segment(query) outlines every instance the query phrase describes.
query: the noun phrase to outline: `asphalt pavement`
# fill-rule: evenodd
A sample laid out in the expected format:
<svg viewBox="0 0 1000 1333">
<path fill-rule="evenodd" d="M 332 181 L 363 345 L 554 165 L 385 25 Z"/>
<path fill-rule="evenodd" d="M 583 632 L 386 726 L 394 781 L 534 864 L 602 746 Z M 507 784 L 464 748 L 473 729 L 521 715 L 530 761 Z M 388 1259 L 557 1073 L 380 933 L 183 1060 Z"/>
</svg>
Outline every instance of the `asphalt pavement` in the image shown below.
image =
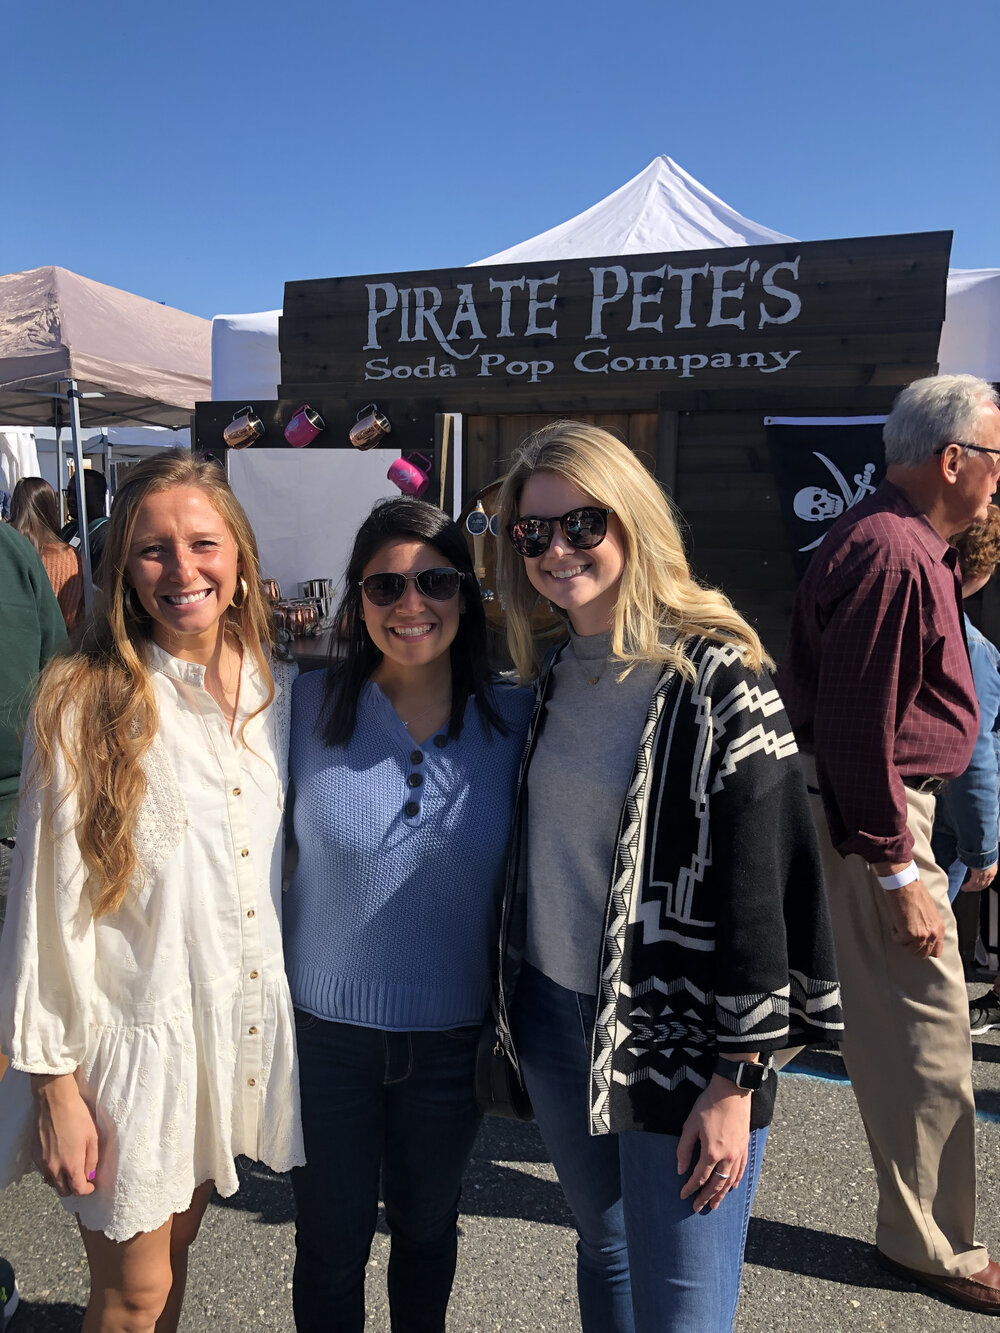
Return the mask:
<svg viewBox="0 0 1000 1333">
<path fill-rule="evenodd" d="M 748 1243 L 737 1333 L 873 1333 L 963 1333 L 1000 1322 L 960 1310 L 882 1272 L 873 1259 L 874 1176 L 852 1092 L 835 1055 L 810 1054 L 782 1075 L 775 1121 L 770 1135 Z M 486 1121 L 466 1179 L 458 1272 L 448 1320 L 449 1333 L 579 1333 L 574 1277 L 574 1232 L 555 1177 L 535 1126 Z M 192 1258 L 182 1333 L 293 1333 L 290 1287 L 293 1257 L 292 1198 L 287 1179 L 247 1163 L 238 1195 L 211 1204 Z M 0 1195 L 0 1250 L 16 1267 L 23 1304 L 11 1333 L 76 1333 L 87 1294 L 87 1269 L 75 1224 L 36 1175 Z M 1000 1258 L 1000 1033 L 974 1039 L 979 1145 L 979 1238 Z M 369 1264 L 367 1289 L 370 1333 L 388 1333 L 384 1280 L 389 1242 L 381 1223 Z"/>
</svg>

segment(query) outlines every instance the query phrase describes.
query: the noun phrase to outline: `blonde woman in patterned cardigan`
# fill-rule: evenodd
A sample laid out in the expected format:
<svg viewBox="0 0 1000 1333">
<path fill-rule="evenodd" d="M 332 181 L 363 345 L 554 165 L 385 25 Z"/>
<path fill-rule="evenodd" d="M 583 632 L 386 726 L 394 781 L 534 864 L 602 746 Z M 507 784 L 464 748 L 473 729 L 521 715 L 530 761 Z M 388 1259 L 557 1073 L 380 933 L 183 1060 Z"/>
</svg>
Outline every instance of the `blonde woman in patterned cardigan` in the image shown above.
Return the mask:
<svg viewBox="0 0 1000 1333">
<path fill-rule="evenodd" d="M 724 1333 L 735 1317 L 748 1221 L 774 1102 L 773 1050 L 807 1040 L 836 1037 L 841 1025 L 832 944 L 807 798 L 791 733 L 756 634 L 722 595 L 692 578 L 672 511 L 654 480 L 625 444 L 596 427 L 565 421 L 542 430 L 521 448 L 501 491 L 499 513 L 508 537 L 497 562 L 511 651 L 523 682 L 537 677 L 538 697 L 523 764 L 504 906 L 499 1035 L 519 1067 L 578 1227 L 578 1295 L 584 1333 Z M 539 670 L 528 623 L 537 595 L 566 613 L 569 636 Z"/>
</svg>

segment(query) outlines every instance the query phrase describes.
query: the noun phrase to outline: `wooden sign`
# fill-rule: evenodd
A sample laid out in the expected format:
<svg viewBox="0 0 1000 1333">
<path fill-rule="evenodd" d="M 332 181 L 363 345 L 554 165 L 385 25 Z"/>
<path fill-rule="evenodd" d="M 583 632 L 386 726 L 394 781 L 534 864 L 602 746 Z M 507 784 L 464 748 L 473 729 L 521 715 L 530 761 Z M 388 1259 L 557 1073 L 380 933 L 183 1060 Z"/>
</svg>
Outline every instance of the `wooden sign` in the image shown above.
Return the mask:
<svg viewBox="0 0 1000 1333">
<path fill-rule="evenodd" d="M 283 394 L 316 384 L 353 398 L 431 397 L 459 406 L 515 393 L 532 401 L 726 390 L 896 385 L 935 371 L 952 233 L 937 232 L 858 239 L 483 267 L 286 283 L 280 334 Z"/>
</svg>

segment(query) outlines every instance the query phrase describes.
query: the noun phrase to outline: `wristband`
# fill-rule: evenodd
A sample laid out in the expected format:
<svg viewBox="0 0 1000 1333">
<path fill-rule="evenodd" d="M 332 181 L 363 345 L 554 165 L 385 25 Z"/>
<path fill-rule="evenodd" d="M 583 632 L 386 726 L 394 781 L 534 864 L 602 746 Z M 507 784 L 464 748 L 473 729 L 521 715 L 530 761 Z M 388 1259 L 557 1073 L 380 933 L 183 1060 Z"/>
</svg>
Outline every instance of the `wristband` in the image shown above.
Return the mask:
<svg viewBox="0 0 1000 1333">
<path fill-rule="evenodd" d="M 883 890 L 895 890 L 915 881 L 920 878 L 920 871 L 912 860 L 903 870 L 891 875 L 876 875 Z"/>
</svg>

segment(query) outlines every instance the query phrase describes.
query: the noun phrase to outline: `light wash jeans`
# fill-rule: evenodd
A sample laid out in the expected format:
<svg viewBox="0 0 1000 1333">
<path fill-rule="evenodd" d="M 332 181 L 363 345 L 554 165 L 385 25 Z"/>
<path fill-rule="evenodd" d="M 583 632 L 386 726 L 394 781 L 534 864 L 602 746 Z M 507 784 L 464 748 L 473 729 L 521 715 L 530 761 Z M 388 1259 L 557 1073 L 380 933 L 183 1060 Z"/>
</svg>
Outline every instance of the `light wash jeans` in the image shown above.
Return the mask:
<svg viewBox="0 0 1000 1333">
<path fill-rule="evenodd" d="M 717 1210 L 694 1214 L 690 1200 L 679 1199 L 684 1179 L 676 1174 L 677 1137 L 637 1131 L 591 1137 L 588 1114 L 590 1047 L 596 999 L 559 986 L 537 970 L 525 964 L 516 993 L 513 1020 L 515 1046 L 540 1129 L 573 1214 L 578 1232 L 577 1282 L 583 1333 L 730 1333 L 738 1301 L 748 1223 L 763 1158 L 767 1129 L 751 1132 L 749 1162 L 740 1186 L 729 1193 Z"/>
</svg>

